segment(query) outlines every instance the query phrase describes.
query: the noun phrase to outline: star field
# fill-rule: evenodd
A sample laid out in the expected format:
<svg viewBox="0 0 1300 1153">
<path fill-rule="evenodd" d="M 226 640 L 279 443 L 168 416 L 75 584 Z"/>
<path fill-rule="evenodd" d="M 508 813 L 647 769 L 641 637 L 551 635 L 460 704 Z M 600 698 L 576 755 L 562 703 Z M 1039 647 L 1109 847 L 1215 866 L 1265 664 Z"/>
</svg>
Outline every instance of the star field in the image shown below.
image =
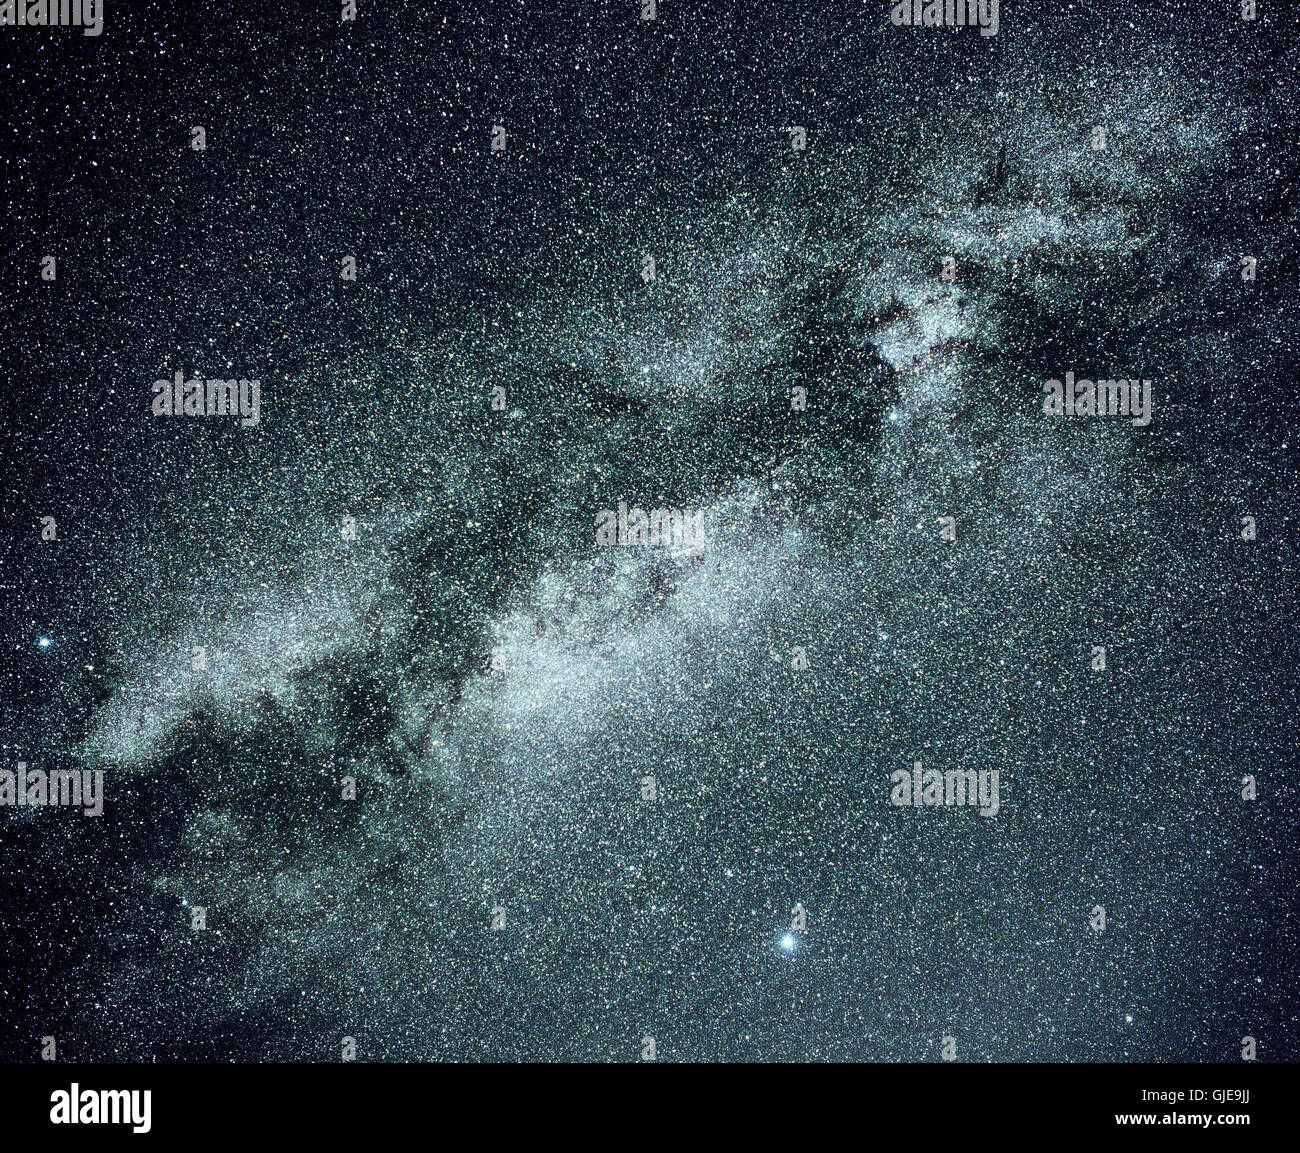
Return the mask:
<svg viewBox="0 0 1300 1153">
<path fill-rule="evenodd" d="M 104 772 L 103 816 L 55 806 L 0 808 L 0 1054 L 33 1061 L 50 1035 L 66 1060 L 337 1060 L 351 1037 L 359 1061 L 616 1061 L 681 1061 L 930 1061 L 952 1040 L 959 1061 L 1237 1061 L 1249 1036 L 1263 1061 L 1296 1060 L 1295 758 L 1297 26 L 1276 4 L 1243 21 L 1237 3 L 1002 4 L 998 32 L 892 25 L 889 3 L 660 4 L 648 21 L 637 3 L 417 5 L 358 2 L 355 22 L 329 4 L 108 6 L 101 38 L 67 28 L 0 28 L 5 528 L 0 767 Z M 1046 380 L 1149 379 L 1151 420 L 1045 414 Z M 175 376 L 261 383 L 258 417 L 156 415 L 151 387 Z M 602 546 L 592 527 L 620 506 L 701 513 L 701 547 Z M 997 808 L 891 800 L 891 775 L 998 772 Z"/>
</svg>

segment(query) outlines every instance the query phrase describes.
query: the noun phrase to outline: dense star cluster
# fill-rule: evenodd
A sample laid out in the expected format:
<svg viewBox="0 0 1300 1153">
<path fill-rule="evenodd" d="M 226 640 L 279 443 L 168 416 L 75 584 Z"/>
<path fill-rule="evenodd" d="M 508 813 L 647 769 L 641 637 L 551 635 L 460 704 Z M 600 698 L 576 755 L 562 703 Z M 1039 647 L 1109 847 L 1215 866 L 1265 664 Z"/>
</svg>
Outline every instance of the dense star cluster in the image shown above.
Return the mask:
<svg viewBox="0 0 1300 1153">
<path fill-rule="evenodd" d="M 0 27 L 4 448 L 0 769 L 102 775 L 103 814 L 57 804 L 0 807 L 0 1056 L 37 1061 L 46 1037 L 66 1060 L 339 1060 L 353 1040 L 357 1060 L 1189 1060 L 1297 1060 L 1295 644 L 1300 36 L 1282 5 L 1135 0 L 1002 4 L 997 30 L 900 25 L 889 3 L 659 4 L 407 3 L 217 5 L 108 5 L 100 37 L 71 28 Z M 1149 382 L 1149 422 L 1045 406 L 1066 377 Z M 230 382 L 230 415 L 186 416 L 188 380 Z M 934 802 L 933 771 L 971 781 L 970 804 Z"/>
</svg>

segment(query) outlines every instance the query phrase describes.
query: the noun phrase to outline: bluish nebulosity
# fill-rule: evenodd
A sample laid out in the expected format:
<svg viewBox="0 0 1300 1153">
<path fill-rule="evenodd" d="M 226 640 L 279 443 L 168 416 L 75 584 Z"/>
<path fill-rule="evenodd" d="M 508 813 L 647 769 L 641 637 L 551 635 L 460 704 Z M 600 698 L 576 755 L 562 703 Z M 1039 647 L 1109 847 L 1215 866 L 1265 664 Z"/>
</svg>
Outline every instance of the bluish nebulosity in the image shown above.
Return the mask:
<svg viewBox="0 0 1300 1153">
<path fill-rule="evenodd" d="M 314 4 L 235 15 L 156 5 L 108 15 L 103 41 L 25 41 L 4 71 L 6 372 L 12 420 L 3 729 L 6 760 L 107 769 L 106 814 L 0 813 L 3 935 L 12 948 L 0 1050 L 29 1059 L 42 1033 L 58 1033 L 66 1059 L 334 1059 L 348 1034 L 362 1059 L 635 1060 L 649 1035 L 663 1060 L 931 1060 L 946 1033 L 969 1060 L 1234 1060 L 1247 1033 L 1265 1060 L 1295 1059 L 1294 757 L 1296 30 L 1282 16 L 1169 2 L 1004 6 L 998 34 L 891 26 L 885 4 L 671 5 L 643 23 L 635 6 L 377 6 L 349 26 Z M 258 426 L 151 418 L 150 383 L 175 372 L 261 378 Z M 1154 381 L 1152 423 L 1045 417 L 1041 385 L 1068 372 Z M 891 806 L 890 774 L 915 763 L 1001 773 L 999 813 Z M 705 512 L 703 551 L 595 547 L 595 514 L 618 503 Z M 62 255 L 54 285 L 31 272 L 47 248 Z M 192 124 L 207 127 L 207 152 L 186 151 Z"/>
</svg>

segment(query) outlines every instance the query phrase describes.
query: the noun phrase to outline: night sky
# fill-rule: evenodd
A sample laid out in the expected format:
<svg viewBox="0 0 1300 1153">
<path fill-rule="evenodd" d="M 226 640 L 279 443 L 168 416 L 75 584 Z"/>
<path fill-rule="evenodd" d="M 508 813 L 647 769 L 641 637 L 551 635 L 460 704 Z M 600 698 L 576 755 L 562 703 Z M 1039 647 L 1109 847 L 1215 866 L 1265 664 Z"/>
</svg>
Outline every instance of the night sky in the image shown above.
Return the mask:
<svg viewBox="0 0 1300 1153">
<path fill-rule="evenodd" d="M 1300 334 L 1300 27 L 1290 6 L 1263 0 L 1249 22 L 1235 0 L 1005 1 L 998 31 L 892 25 L 886 0 L 705 3 L 667 0 L 645 21 L 639 3 L 379 3 L 223 3 L 109 3 L 98 38 L 74 28 L 0 27 L 0 452 L 4 461 L 0 551 L 0 769 L 103 771 L 103 815 L 57 805 L 0 807 L 0 1058 L 35 1062 L 50 1035 L 62 1060 L 340 1060 L 349 1037 L 360 1061 L 638 1061 L 754 1061 L 1240 1061 L 1247 1036 L 1263 1062 L 1300 1059 L 1297 906 L 1297 359 Z M 1045 413 L 1044 381 L 1150 379 L 1152 420 Z M 155 380 L 258 380 L 261 417 L 154 415 Z M 597 517 L 619 506 L 701 513 L 702 547 L 598 543 Z M 894 780 L 922 769 L 999 775 L 1000 807 L 894 804 Z"/>
</svg>

